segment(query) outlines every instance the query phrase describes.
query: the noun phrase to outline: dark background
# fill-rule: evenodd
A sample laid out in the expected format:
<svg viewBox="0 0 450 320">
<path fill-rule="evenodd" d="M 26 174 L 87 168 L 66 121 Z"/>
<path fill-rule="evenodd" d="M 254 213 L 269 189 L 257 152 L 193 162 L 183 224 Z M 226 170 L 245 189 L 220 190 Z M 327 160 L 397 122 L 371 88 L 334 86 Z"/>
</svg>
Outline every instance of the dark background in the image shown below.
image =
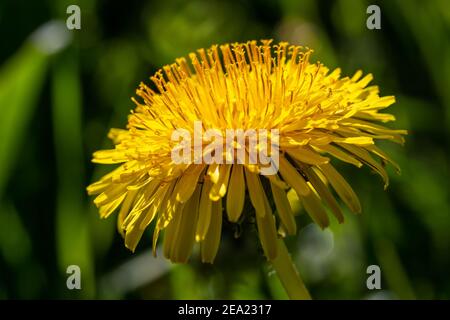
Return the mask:
<svg viewBox="0 0 450 320">
<path fill-rule="evenodd" d="M 395 95 L 398 102 L 386 111 L 397 115 L 397 121 L 390 126 L 409 130 L 405 146 L 383 144 L 383 148 L 400 164 L 403 174 L 397 175 L 390 167 L 391 185 L 384 192 L 382 181 L 367 169 L 339 168 L 360 197 L 363 208 L 362 216 L 346 215 L 346 223 L 321 231 L 302 213 L 298 218 L 301 228 L 298 235 L 287 240 L 295 261 L 314 299 L 450 299 L 450 228 L 448 184 L 448 133 L 450 96 L 450 2 L 445 0 L 421 1 L 367 1 L 361 0 L 315 1 L 286 0 L 278 1 L 249 0 L 219 1 L 210 0 L 120 1 L 24 1 L 2 0 L 0 7 L 0 299 L 65 298 L 99 298 L 278 299 L 286 296 L 277 278 L 266 264 L 253 225 L 225 225 L 220 249 L 215 265 L 202 265 L 194 254 L 190 264 L 171 266 L 161 258 L 151 258 L 151 229 L 143 239 L 134 255 L 125 248 L 115 226 L 115 217 L 100 221 L 94 206 L 84 190 L 87 185 L 111 169 L 107 166 L 95 166 L 90 163 L 92 151 L 113 146 L 106 138 L 109 127 L 125 127 L 127 114 L 134 106 L 130 99 L 140 81 L 146 81 L 160 67 L 199 48 L 218 43 L 271 38 L 309 46 L 315 50 L 311 60 L 319 60 L 330 68 L 341 67 L 344 75 L 352 75 L 357 69 L 373 73 L 382 95 Z M 69 4 L 78 4 L 81 9 L 81 30 L 68 31 L 64 27 Z M 373 264 L 381 266 L 382 290 L 368 291 L 366 268 Z M 371 3 L 381 7 L 382 30 L 368 30 L 366 8 Z M 73 264 L 81 266 L 82 290 L 68 290 L 66 268 Z M 44 24 L 59 19 L 63 24 L 50 31 L 35 33 Z M 57 51 L 48 48 L 65 43 L 65 47 Z"/>
</svg>

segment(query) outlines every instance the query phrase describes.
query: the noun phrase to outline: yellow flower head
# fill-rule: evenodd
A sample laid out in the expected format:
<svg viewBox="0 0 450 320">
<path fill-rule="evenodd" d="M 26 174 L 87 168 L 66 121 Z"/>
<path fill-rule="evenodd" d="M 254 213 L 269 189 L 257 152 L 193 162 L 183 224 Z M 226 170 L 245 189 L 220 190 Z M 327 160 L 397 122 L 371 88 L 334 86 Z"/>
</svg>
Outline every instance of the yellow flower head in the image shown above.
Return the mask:
<svg viewBox="0 0 450 320">
<path fill-rule="evenodd" d="M 403 144 L 404 130 L 393 130 L 376 123 L 395 120 L 393 115 L 379 112 L 396 101 L 393 96 L 380 97 L 378 87 L 368 85 L 372 78 L 370 74 L 363 77 L 360 70 L 351 77 L 341 78 L 339 68 L 331 72 L 322 64 L 309 62 L 311 50 L 283 42 L 273 46 L 269 41 L 246 43 L 226 44 L 189 54 L 190 62 L 183 58 L 157 72 L 152 78 L 156 91 L 141 83 L 137 91 L 139 101 L 133 99 L 137 106 L 129 117 L 127 130 L 112 129 L 108 135 L 115 143 L 115 149 L 95 152 L 93 162 L 120 166 L 87 188 L 89 194 L 98 194 L 94 201 L 99 208 L 101 217 L 106 218 L 118 208 L 118 226 L 124 237 L 126 247 L 134 251 L 145 229 L 155 220 L 153 243 L 154 250 L 160 233 L 164 229 L 164 256 L 175 262 L 187 262 L 196 241 L 200 244 L 202 261 L 213 262 L 219 247 L 223 217 L 234 223 L 253 212 L 242 212 L 247 196 L 253 207 L 258 231 L 264 253 L 269 260 L 277 259 L 277 234 L 295 234 L 297 229 L 287 192 L 292 189 L 313 221 L 323 228 L 329 224 L 326 206 L 340 223 L 344 218 L 334 194 L 353 212 L 360 213 L 361 207 L 357 195 L 330 162 L 335 158 L 359 167 L 365 164 L 380 175 L 388 186 L 388 177 L 384 168 L 376 159 L 398 166 L 374 144 L 376 139 L 386 139 Z M 252 146 L 247 139 L 231 142 L 232 147 L 212 148 L 212 141 L 223 141 L 200 135 L 201 150 L 188 147 L 192 154 L 185 162 L 174 161 L 173 154 L 180 142 L 173 139 L 174 130 L 183 129 L 194 136 L 199 133 L 194 122 L 201 122 L 200 131 L 212 129 L 226 137 L 226 130 L 267 130 L 263 135 L 272 143 L 269 149 L 259 141 Z M 247 161 L 254 150 L 264 151 L 269 158 L 277 151 L 276 173 L 261 175 L 268 163 L 259 158 Z M 205 163 L 201 161 L 206 154 L 220 161 Z M 243 152 L 245 160 L 236 161 L 238 152 Z M 277 129 L 277 139 L 268 131 Z"/>
</svg>

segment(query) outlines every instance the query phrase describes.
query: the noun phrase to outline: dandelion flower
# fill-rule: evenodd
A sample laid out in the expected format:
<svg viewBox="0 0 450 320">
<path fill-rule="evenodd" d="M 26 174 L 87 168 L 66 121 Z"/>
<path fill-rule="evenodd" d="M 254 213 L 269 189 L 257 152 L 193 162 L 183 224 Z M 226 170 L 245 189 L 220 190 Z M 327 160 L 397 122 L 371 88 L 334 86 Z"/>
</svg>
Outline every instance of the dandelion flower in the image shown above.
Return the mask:
<svg viewBox="0 0 450 320">
<path fill-rule="evenodd" d="M 153 246 L 154 251 L 160 232 L 164 233 L 163 253 L 172 262 L 187 262 L 196 243 L 200 244 L 201 260 L 212 264 L 219 248 L 223 218 L 235 222 L 250 215 L 254 216 L 264 254 L 277 270 L 289 294 L 290 281 L 303 285 L 292 272 L 288 254 L 280 236 L 296 234 L 297 227 L 287 192 L 292 189 L 313 221 L 324 229 L 330 222 L 327 210 L 341 223 L 344 219 L 338 198 L 354 213 L 361 213 L 361 206 L 357 196 L 349 184 L 335 168 L 331 161 L 339 160 L 360 168 L 365 165 L 380 175 L 386 188 L 389 182 L 384 163 L 390 163 L 399 171 L 398 165 L 374 144 L 377 139 L 403 143 L 404 130 L 392 130 L 380 124 L 395 120 L 394 116 L 381 111 L 395 102 L 394 96 L 380 97 L 378 87 L 369 85 L 373 75 L 364 75 L 359 70 L 351 77 L 340 77 L 340 69 L 330 70 L 320 63 L 309 63 L 312 50 L 283 42 L 273 45 L 268 41 L 227 44 L 199 50 L 159 70 L 151 79 L 155 85 L 153 90 L 142 82 L 137 90 L 138 100 L 132 98 L 137 107 L 129 115 L 127 129 L 111 129 L 109 136 L 115 144 L 115 149 L 96 151 L 92 162 L 102 164 L 120 164 L 117 168 L 87 188 L 89 195 L 97 195 L 94 201 L 102 218 L 106 218 L 118 209 L 118 227 L 124 238 L 126 247 L 134 251 L 145 229 L 154 221 Z M 276 173 L 262 176 L 261 172 L 267 164 L 227 162 L 204 164 L 194 157 L 186 163 L 173 162 L 172 152 L 178 143 L 171 138 L 174 130 L 182 128 L 195 135 L 193 123 L 201 120 L 203 130 L 213 128 L 224 134 L 227 129 L 278 129 L 279 137 L 276 147 L 280 155 Z M 223 154 L 213 154 L 221 159 L 233 160 L 233 153 L 223 147 Z M 205 146 L 200 156 L 212 151 L 206 147 L 212 141 L 204 138 L 199 142 Z M 233 141 L 233 148 L 250 153 L 249 147 Z M 255 212 L 243 212 L 245 200 L 251 202 Z M 252 147 L 261 150 L 261 145 L 257 144 Z"/>
</svg>

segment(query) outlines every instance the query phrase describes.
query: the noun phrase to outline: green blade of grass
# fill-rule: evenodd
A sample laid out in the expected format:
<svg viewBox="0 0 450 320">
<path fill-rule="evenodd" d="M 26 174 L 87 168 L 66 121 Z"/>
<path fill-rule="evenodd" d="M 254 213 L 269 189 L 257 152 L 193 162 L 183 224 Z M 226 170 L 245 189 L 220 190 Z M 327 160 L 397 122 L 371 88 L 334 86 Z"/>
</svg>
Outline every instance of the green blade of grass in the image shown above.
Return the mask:
<svg viewBox="0 0 450 320">
<path fill-rule="evenodd" d="M 93 270 L 93 261 L 91 252 L 88 219 L 84 204 L 84 173 L 81 124 L 81 92 L 77 58 L 76 53 L 71 48 L 55 59 L 55 63 L 52 70 L 52 94 L 54 139 L 56 156 L 58 181 L 57 190 L 57 208 L 56 223 L 57 251 L 60 270 L 64 273 L 69 265 L 79 265 L 82 275 L 80 296 L 84 298 L 93 297 L 95 288 Z M 72 295 L 68 290 L 68 296 Z"/>
<path fill-rule="evenodd" d="M 0 108 L 2 115 L 0 118 L 0 137 L 2 141 L 0 144 L 0 198 L 2 195 L 10 174 L 13 168 L 14 161 L 19 151 L 25 136 L 26 129 L 36 106 L 45 76 L 47 64 L 47 56 L 30 44 L 27 43 L 9 60 L 0 68 Z"/>
</svg>

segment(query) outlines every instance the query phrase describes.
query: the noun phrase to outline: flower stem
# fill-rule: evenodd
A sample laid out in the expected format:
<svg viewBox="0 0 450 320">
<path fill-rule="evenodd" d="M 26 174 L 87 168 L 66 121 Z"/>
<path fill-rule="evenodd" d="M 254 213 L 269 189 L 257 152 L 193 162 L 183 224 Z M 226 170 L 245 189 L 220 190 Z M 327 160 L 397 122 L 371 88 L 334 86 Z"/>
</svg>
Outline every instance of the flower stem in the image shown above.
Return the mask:
<svg viewBox="0 0 450 320">
<path fill-rule="evenodd" d="M 278 250 L 277 255 L 275 259 L 270 261 L 278 276 L 290 299 L 295 300 L 311 300 L 311 297 L 300 276 L 293 262 L 292 261 L 288 251 L 283 240 L 279 239 L 278 242 Z"/>
</svg>

